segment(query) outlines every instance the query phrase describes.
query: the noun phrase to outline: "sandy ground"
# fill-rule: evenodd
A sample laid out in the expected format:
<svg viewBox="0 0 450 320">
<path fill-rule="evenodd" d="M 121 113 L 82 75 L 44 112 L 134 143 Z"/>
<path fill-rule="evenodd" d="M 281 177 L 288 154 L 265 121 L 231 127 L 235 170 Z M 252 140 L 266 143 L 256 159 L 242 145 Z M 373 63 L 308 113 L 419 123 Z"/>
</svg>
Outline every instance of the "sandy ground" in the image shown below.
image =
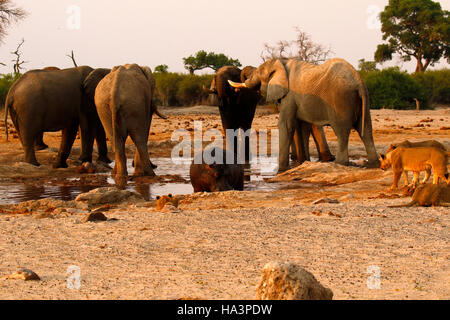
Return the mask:
<svg viewBox="0 0 450 320">
<path fill-rule="evenodd" d="M 295 171 L 299 176 L 285 188 L 273 191 L 251 191 L 188 195 L 180 203 L 179 212 L 158 212 L 154 202 L 122 203 L 105 213 L 110 221 L 94 223 L 80 223 L 89 210 L 83 207 L 66 209 L 73 204 L 60 202 L 45 215 L 45 208 L 23 210 L 30 205 L 0 206 L 0 277 L 8 275 L 23 267 L 33 270 L 43 281 L 0 280 L 0 299 L 172 299 L 189 298 L 212 299 L 253 299 L 263 266 L 270 261 L 293 262 L 302 265 L 324 285 L 333 291 L 335 299 L 450 299 L 449 238 L 449 208 L 387 208 L 388 205 L 410 202 L 401 189 L 393 193 L 387 190 L 392 182 L 392 172 L 329 164 L 307 163 Z M 450 108 L 432 111 L 372 111 L 375 142 L 379 152 L 384 152 L 391 142 L 436 139 L 450 148 Z M 52 170 L 51 163 L 59 144 L 60 133 L 46 134 L 44 139 L 52 148 L 36 154 L 42 165 L 38 170 L 22 165 L 23 155 L 17 136 L 5 143 L 3 126 L 0 130 L 0 183 L 32 180 L 42 182 L 51 179 L 73 177 L 79 153 L 79 139 L 76 144 L 67 169 Z M 154 118 L 149 141 L 151 157 L 169 156 L 173 143 L 168 142 L 174 129 L 193 127 L 192 120 L 203 120 L 205 129 L 221 127 L 216 108 L 196 108 L 163 109 L 170 116 L 169 121 Z M 256 130 L 276 128 L 277 115 L 262 107 L 258 112 L 254 126 Z M 81 289 L 75 290 L 67 289 L 67 267 L 77 265 L 81 273 Z M 354 161 L 362 160 L 365 156 L 363 145 L 356 133 L 352 133 L 349 154 Z M 369 289 L 367 283 L 371 276 L 367 271 L 373 265 L 380 269 L 381 289 Z M 326 130 L 331 149 L 335 153 L 336 139 L 330 128 Z M 340 200 L 337 204 L 312 204 L 317 200 L 325 197 Z M 134 148 L 129 145 L 130 156 Z"/>
</svg>

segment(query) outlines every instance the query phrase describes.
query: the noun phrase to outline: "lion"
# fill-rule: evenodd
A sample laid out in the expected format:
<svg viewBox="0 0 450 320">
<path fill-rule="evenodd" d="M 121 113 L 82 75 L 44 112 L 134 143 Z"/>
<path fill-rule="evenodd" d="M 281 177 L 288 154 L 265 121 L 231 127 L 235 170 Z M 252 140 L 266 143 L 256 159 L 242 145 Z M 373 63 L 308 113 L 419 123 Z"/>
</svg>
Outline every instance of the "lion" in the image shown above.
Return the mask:
<svg viewBox="0 0 450 320">
<path fill-rule="evenodd" d="M 450 154 L 446 149 L 444 145 L 439 142 L 435 140 L 429 140 L 417 142 L 411 142 L 408 140 L 406 140 L 400 143 L 392 144 L 391 144 L 389 148 L 386 153 L 387 154 L 391 152 L 397 148 L 398 147 L 410 148 L 425 147 L 432 147 L 440 149 L 448 154 L 446 155 L 450 157 Z M 405 186 L 409 184 L 408 173 L 406 170 L 403 174 L 405 182 Z M 431 175 L 431 167 L 430 167 L 426 177 L 422 182 L 422 183 L 426 183 Z"/>
<path fill-rule="evenodd" d="M 388 153 L 394 150 L 398 147 L 410 148 L 425 147 L 432 147 L 440 149 L 445 152 L 447 151 L 444 145 L 439 142 L 435 140 L 429 140 L 417 142 L 411 142 L 408 140 L 406 140 L 402 142 L 397 144 L 391 144 L 387 152 L 385 153 Z"/>
<path fill-rule="evenodd" d="M 179 198 L 175 197 L 171 194 L 166 195 L 168 196 L 158 196 L 156 197 L 157 201 L 157 210 L 163 210 L 166 205 L 166 204 L 170 204 L 176 208 L 178 208 L 179 202 Z"/>
<path fill-rule="evenodd" d="M 407 207 L 418 206 L 439 206 L 450 207 L 450 186 L 443 184 L 435 185 L 437 184 L 425 184 L 427 185 L 422 185 L 417 188 L 416 189 L 412 197 L 412 201 L 410 203 L 402 205 L 388 206 L 391 208 Z"/>
<path fill-rule="evenodd" d="M 426 183 L 431 175 L 431 168 L 433 171 L 433 184 L 438 184 L 440 178 L 448 184 L 450 183 L 447 167 L 448 159 L 448 154 L 440 149 L 431 147 L 411 148 L 399 147 L 385 155 L 380 155 L 381 169 L 386 170 L 390 167 L 393 167 L 394 177 L 393 185 L 392 185 L 391 190 L 395 190 L 398 186 L 398 182 L 401 175 L 404 174 L 405 178 L 405 183 L 409 183 L 405 172 L 410 171 L 414 171 L 414 178 L 412 184 L 417 185 L 420 171 L 426 171 L 426 177 L 422 183 Z"/>
</svg>

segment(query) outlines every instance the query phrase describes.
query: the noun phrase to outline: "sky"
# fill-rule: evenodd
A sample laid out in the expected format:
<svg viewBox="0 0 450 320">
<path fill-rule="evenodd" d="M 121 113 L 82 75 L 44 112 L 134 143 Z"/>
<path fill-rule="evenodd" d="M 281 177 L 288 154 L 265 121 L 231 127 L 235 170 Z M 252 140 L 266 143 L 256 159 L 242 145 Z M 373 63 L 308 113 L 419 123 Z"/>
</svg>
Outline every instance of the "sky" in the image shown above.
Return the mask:
<svg viewBox="0 0 450 320">
<path fill-rule="evenodd" d="M 189 0 L 38 0 L 12 0 L 28 12 L 28 17 L 8 28 L 9 34 L 0 45 L 0 62 L 6 63 L 7 67 L 0 67 L 0 73 L 12 72 L 12 53 L 22 38 L 26 40 L 22 48 L 22 59 L 29 62 L 23 65 L 27 70 L 52 66 L 65 68 L 73 66 L 68 54 L 73 50 L 78 64 L 94 67 L 110 67 L 127 63 L 136 63 L 154 68 L 158 64 L 167 64 L 171 72 L 185 72 L 183 58 L 202 50 L 221 53 L 238 60 L 244 65 L 259 66 L 262 62 L 260 55 L 263 49 L 264 43 L 273 44 L 280 40 L 294 40 L 296 35 L 295 26 L 311 35 L 313 41 L 331 47 L 334 56 L 345 59 L 356 67 L 359 59 L 372 60 L 376 48 L 382 41 L 382 35 L 375 17 L 387 4 L 387 0 Z M 397 58 L 383 66 L 399 65 L 403 69 L 414 72 L 415 62 L 405 63 Z M 450 0 L 439 1 L 444 10 L 450 10 Z M 435 68 L 450 67 L 443 59 Z M 197 74 L 214 72 L 209 68 Z"/>
</svg>

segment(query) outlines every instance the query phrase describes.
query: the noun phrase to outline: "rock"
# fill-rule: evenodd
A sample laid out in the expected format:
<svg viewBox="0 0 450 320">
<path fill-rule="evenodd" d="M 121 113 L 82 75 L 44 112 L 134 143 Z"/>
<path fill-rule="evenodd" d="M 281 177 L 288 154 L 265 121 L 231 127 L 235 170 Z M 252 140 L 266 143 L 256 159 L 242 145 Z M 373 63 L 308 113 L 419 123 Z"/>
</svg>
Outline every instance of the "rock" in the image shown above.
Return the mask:
<svg viewBox="0 0 450 320">
<path fill-rule="evenodd" d="M 349 193 L 351 194 L 348 194 L 339 198 L 339 201 L 343 201 L 350 200 L 355 198 L 353 194 Z"/>
<path fill-rule="evenodd" d="M 313 275 L 301 267 L 291 263 L 286 263 L 270 262 L 263 268 L 261 280 L 256 290 L 256 300 L 331 300 L 333 297 L 333 292 L 329 289 L 324 287 L 317 281 Z"/>
<path fill-rule="evenodd" d="M 80 202 L 85 202 L 90 206 L 94 206 L 106 204 L 118 203 L 126 201 L 129 202 L 137 202 L 144 201 L 143 197 L 137 193 L 125 190 L 119 190 L 114 187 L 105 187 L 101 188 L 95 189 L 89 192 L 78 195 L 75 201 Z"/>
<path fill-rule="evenodd" d="M 102 221 L 106 221 L 108 220 L 106 216 L 103 213 L 99 212 L 94 212 L 89 214 L 84 218 L 82 220 L 83 223 L 92 222 Z"/>
<path fill-rule="evenodd" d="M 49 218 L 50 219 L 54 219 L 54 218 L 53 214 L 45 212 L 43 213 L 37 214 L 35 217 L 35 219 L 45 219 Z"/>
<path fill-rule="evenodd" d="M 39 276 L 34 272 L 28 269 L 23 268 L 18 271 L 6 277 L 6 279 L 21 280 L 28 281 L 33 280 L 37 280 L 35 281 L 41 280 Z"/>
<path fill-rule="evenodd" d="M 319 199 L 313 202 L 312 204 L 316 205 L 319 204 L 327 203 L 332 204 L 337 204 L 341 203 L 336 199 L 326 198 L 323 198 Z"/>
</svg>

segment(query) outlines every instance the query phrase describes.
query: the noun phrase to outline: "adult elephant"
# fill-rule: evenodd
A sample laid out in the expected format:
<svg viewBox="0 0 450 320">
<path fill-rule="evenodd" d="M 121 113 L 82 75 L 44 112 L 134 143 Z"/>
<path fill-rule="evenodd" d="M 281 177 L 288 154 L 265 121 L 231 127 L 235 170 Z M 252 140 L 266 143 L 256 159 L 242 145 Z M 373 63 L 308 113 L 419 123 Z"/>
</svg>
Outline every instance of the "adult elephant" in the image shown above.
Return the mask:
<svg viewBox="0 0 450 320">
<path fill-rule="evenodd" d="M 230 83 L 234 87 L 242 87 L 255 90 L 260 89 L 267 92 L 267 101 L 277 101 L 281 102 L 279 121 L 280 138 L 279 171 L 287 170 L 289 165 L 289 147 L 292 143 L 294 133 L 298 120 L 320 126 L 329 125 L 333 128 L 338 140 L 337 164 L 349 165 L 348 142 L 351 129 L 354 128 L 359 134 L 365 146 L 368 157 L 368 166 L 378 166 L 379 162 L 373 139 L 368 93 L 366 87 L 358 73 L 349 63 L 342 59 L 332 59 L 321 65 L 315 65 L 295 59 L 271 59 L 262 64 L 253 74 L 251 78 L 240 84 Z"/>
<path fill-rule="evenodd" d="M 144 175 L 151 176 L 155 176 L 149 157 L 147 144 L 153 113 L 155 113 L 165 119 L 158 111 L 154 102 L 153 98 L 155 87 L 155 81 L 151 69 L 144 66 L 142 67 L 136 64 L 128 64 L 123 66 L 119 66 L 112 69 L 110 74 L 100 81 L 95 92 L 95 102 L 98 114 L 108 136 L 113 145 L 115 152 L 115 166 L 113 173 L 119 181 L 123 180 L 128 174 L 126 160 L 125 143 L 128 136 L 130 136 L 136 146 L 136 151 L 134 160 L 135 164 L 134 176 L 140 176 Z"/>
<path fill-rule="evenodd" d="M 227 130 L 233 130 L 232 137 L 228 136 L 227 139 L 233 139 L 234 151 L 237 155 L 240 147 L 237 130 L 242 129 L 245 134 L 244 142 L 245 146 L 245 158 L 248 162 L 250 158 L 250 131 L 256 110 L 256 106 L 261 97 L 257 91 L 245 89 L 237 91 L 229 86 L 228 81 L 244 81 L 249 78 L 256 68 L 248 66 L 242 70 L 233 66 L 224 66 L 217 71 L 209 90 L 203 89 L 207 92 L 217 97 L 216 101 L 219 108 L 223 130 L 228 134 Z"/>
<path fill-rule="evenodd" d="M 98 126 L 99 122 L 92 97 L 88 97 L 87 90 L 94 90 L 104 72 L 99 72 L 87 66 L 60 70 L 33 70 L 26 73 L 12 85 L 8 93 L 5 104 L 5 123 L 9 112 L 20 138 L 25 154 L 25 162 L 39 166 L 34 150 L 35 142 L 41 140 L 43 132 L 53 132 L 62 130 L 63 134 L 57 158 L 54 167 L 59 168 L 67 168 L 66 161 L 69 155 L 79 127 L 81 128 L 82 150 L 80 159 L 84 162 L 92 162 L 93 140 L 97 133 L 104 129 Z M 84 87 L 84 81 L 93 72 L 100 76 L 89 84 L 95 88 Z M 99 148 L 99 160 L 107 162 L 107 149 Z M 106 146 L 106 137 L 104 134 L 104 141 L 103 145 Z"/>
</svg>

